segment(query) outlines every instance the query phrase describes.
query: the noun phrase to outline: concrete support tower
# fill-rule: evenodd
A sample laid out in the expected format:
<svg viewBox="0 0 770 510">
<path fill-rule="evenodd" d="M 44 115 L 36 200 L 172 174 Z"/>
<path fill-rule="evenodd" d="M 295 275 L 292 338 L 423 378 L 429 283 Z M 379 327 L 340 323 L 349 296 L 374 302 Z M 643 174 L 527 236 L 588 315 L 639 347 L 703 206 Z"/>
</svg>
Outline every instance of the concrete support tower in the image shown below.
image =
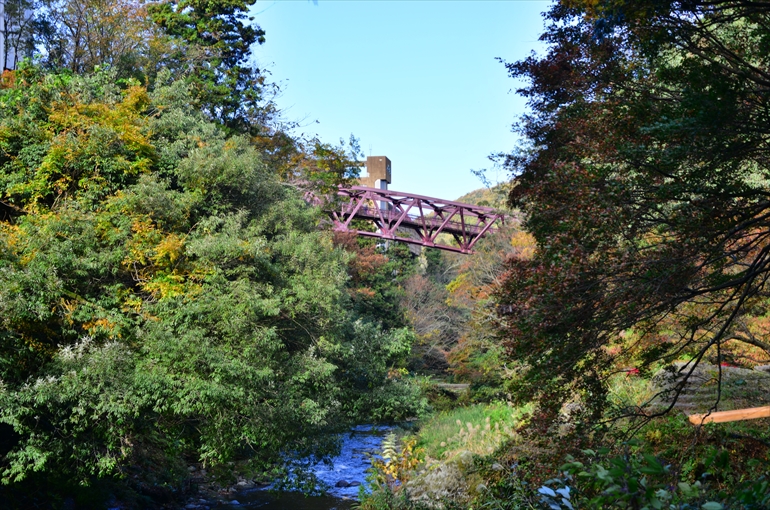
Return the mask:
<svg viewBox="0 0 770 510">
<path fill-rule="evenodd" d="M 361 185 L 374 188 L 386 190 L 391 182 L 391 162 L 386 156 L 368 156 L 366 162 L 366 174 L 359 179 Z"/>
<path fill-rule="evenodd" d="M 387 190 L 388 186 L 391 182 L 391 162 L 386 156 L 368 156 L 365 164 L 366 170 L 366 174 L 361 176 L 359 180 L 360 184 L 364 186 L 378 189 Z M 383 201 L 376 205 L 383 210 L 387 210 L 390 204 Z"/>
</svg>

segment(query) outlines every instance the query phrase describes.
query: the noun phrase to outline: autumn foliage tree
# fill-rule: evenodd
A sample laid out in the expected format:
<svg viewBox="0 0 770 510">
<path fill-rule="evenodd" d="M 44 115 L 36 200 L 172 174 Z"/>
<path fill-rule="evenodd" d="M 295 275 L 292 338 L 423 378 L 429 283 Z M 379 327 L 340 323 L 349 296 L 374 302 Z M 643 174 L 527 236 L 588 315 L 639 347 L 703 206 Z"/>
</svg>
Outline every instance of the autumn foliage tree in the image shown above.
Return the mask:
<svg viewBox="0 0 770 510">
<path fill-rule="evenodd" d="M 114 68 L 78 75 L 25 64 L 0 81 L 0 500 L 22 509 L 39 503 L 48 491 L 68 493 L 108 479 L 140 493 L 169 496 L 186 477 L 186 462 L 222 467 L 237 459 L 248 460 L 254 470 L 275 470 L 290 456 L 330 454 L 335 443 L 325 434 L 356 421 L 400 419 L 417 414 L 425 407 L 417 388 L 390 374 L 404 366 L 414 340 L 409 331 L 355 306 L 347 291 L 349 254 L 333 245 L 332 236 L 318 228 L 321 210 L 306 203 L 300 191 L 280 180 L 280 172 L 266 162 L 252 138 L 213 118 L 189 101 L 193 84 L 164 70 L 152 90 L 134 80 L 118 81 Z M 381 293 L 378 298 L 393 310 L 398 308 Z"/>
<path fill-rule="evenodd" d="M 0 79 L 0 501 L 18 509 L 40 506 L 106 482 L 125 491 L 169 498 L 179 494 L 190 462 L 226 469 L 236 460 L 250 463 L 251 473 L 281 471 L 289 458 L 332 454 L 335 432 L 352 423 L 399 419 L 419 414 L 426 407 L 418 388 L 401 377 L 415 338 L 398 315 L 398 279 L 410 260 L 397 249 L 386 259 L 372 249 L 357 259 L 320 228 L 321 210 L 306 201 L 305 191 L 324 193 L 356 177 L 357 140 L 339 146 L 292 134 L 273 123 L 276 107 L 263 97 L 262 75 L 248 63 L 251 45 L 262 41 L 262 32 L 245 14 L 252 2 L 44 0 L 35 25 L 45 49 L 35 62 L 26 61 Z"/>
<path fill-rule="evenodd" d="M 152 46 L 160 34 L 149 19 L 144 2 L 133 0 L 40 0 L 35 6 L 34 22 L 24 30 L 33 41 L 44 49 L 42 60 L 49 66 L 61 69 L 69 69 L 75 73 L 92 72 L 96 66 L 111 66 L 121 79 L 131 76 L 139 77 L 148 63 Z"/>
<path fill-rule="evenodd" d="M 522 230 L 518 220 L 511 216 L 500 229 L 488 235 L 476 245 L 475 253 L 461 259 L 456 270 L 456 276 L 447 286 L 447 304 L 463 312 L 464 319 L 457 331 L 458 337 L 447 353 L 450 371 L 458 380 L 470 383 L 476 399 L 481 400 L 501 399 L 506 391 L 506 387 L 514 374 L 506 366 L 505 348 L 501 344 L 496 327 L 498 306 L 494 291 L 502 284 L 505 274 L 504 261 L 511 259 L 525 261 L 532 256 L 534 242 L 531 236 Z"/>
<path fill-rule="evenodd" d="M 185 77 L 190 86 L 190 99 L 194 105 L 229 129 L 254 135 L 264 131 L 268 120 L 277 113 L 274 107 L 266 98 L 274 87 L 265 83 L 265 76 L 250 60 L 252 45 L 264 43 L 264 32 L 247 13 L 254 0 L 204 2 L 191 0 L 148 1 L 136 0 L 38 0 L 31 8 L 30 22 L 24 26 L 25 40 L 39 50 L 36 56 L 47 68 L 60 70 L 67 69 L 76 74 L 91 72 L 98 67 L 111 67 L 119 80 L 136 79 L 153 89 L 159 71 L 167 69 L 177 78 Z"/>
<path fill-rule="evenodd" d="M 512 259 L 498 295 L 501 326 L 510 357 L 520 363 L 519 398 L 536 398 L 555 415 L 564 401 L 578 398 L 593 417 L 603 409 L 606 378 L 622 363 L 632 363 L 643 372 L 683 357 L 690 360 L 685 375 L 702 361 L 723 362 L 731 343 L 749 343 L 767 355 L 769 345 L 760 330 L 744 327 L 750 317 L 767 316 L 770 264 L 770 161 L 767 147 L 770 104 L 770 8 L 763 3 L 739 1 L 693 2 L 564 1 L 552 7 L 543 39 L 549 47 L 545 55 L 507 64 L 511 76 L 528 80 L 520 92 L 528 98 L 531 111 L 517 127 L 528 142 L 506 160 L 515 177 L 509 201 L 526 213 L 526 227 L 538 242 L 532 260 Z M 631 329 L 636 340 L 621 357 L 606 348 Z"/>
<path fill-rule="evenodd" d="M 0 92 L 2 98 L 0 198 L 3 210 L 0 232 L 3 289 L 1 297 L 0 422 L 12 428 L 15 437 L 1 464 L 4 483 L 19 482 L 36 471 L 83 480 L 115 475 L 145 463 L 149 454 L 167 470 L 159 477 L 174 480 L 174 464 L 185 448 L 193 448 L 201 462 L 217 463 L 247 442 L 265 453 L 289 440 L 272 435 L 279 430 L 296 430 L 321 425 L 331 411 L 330 394 L 313 388 L 333 382 L 333 366 L 307 349 L 341 310 L 339 283 L 344 281 L 344 263 L 315 225 L 312 211 L 288 196 L 244 138 L 229 136 L 187 104 L 187 85 L 182 81 L 160 88 L 151 96 L 144 87 L 115 88 L 109 73 L 83 78 L 46 75 L 33 68 L 19 70 L 15 85 Z M 313 381 L 304 398 L 282 385 L 283 375 Z M 288 398 L 286 411 L 274 416 L 273 390 Z M 276 207 L 293 212 L 290 222 L 275 222 Z M 260 397 L 246 388 L 254 383 L 267 392 Z M 299 428 L 281 421 L 300 418 Z M 225 406 L 244 419 L 216 407 Z M 46 424 L 33 432 L 39 419 Z"/>
</svg>

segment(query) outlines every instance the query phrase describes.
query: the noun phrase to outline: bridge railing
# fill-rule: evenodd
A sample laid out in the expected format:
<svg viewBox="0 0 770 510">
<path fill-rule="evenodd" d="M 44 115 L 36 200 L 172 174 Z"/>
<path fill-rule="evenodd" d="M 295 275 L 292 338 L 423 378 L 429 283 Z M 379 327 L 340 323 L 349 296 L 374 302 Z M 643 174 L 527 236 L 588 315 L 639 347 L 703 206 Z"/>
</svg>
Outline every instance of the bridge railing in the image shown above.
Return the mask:
<svg viewBox="0 0 770 510">
<path fill-rule="evenodd" d="M 472 205 L 420 195 L 360 186 L 339 189 L 337 206 L 329 212 L 337 231 L 352 231 L 360 235 L 375 237 L 410 243 L 463 253 L 470 253 L 476 242 L 496 225 L 505 221 L 505 215 L 491 208 Z M 360 231 L 351 227 L 352 220 L 357 218 L 372 221 L 378 228 L 377 232 Z M 442 234 L 449 234 L 457 241 L 457 246 L 445 243 L 438 237 Z M 418 237 L 405 237 L 400 234 L 405 230 L 412 232 Z"/>
<path fill-rule="evenodd" d="M 435 214 L 425 217 L 417 213 L 413 213 L 407 212 L 406 217 L 401 221 L 401 226 L 405 227 L 414 224 L 419 224 L 424 219 L 433 226 L 438 227 L 443 222 L 441 217 Z M 479 231 L 483 228 L 471 221 L 464 223 L 458 220 L 449 220 L 445 225 L 443 230 L 447 233 L 451 231 L 461 231 L 464 229 L 474 232 Z M 357 215 L 363 219 L 365 218 L 370 219 L 379 218 L 381 210 L 376 207 L 362 206 Z M 398 211 L 395 214 L 387 210 L 389 218 L 397 219 Z"/>
</svg>

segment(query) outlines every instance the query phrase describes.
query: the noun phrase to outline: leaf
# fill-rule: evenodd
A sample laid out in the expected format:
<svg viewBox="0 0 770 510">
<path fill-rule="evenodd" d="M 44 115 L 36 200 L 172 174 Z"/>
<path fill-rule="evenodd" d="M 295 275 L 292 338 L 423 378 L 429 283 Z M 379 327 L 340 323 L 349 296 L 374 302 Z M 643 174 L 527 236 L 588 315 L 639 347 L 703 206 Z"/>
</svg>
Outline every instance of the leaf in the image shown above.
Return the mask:
<svg viewBox="0 0 770 510">
<path fill-rule="evenodd" d="M 545 486 L 543 486 L 538 489 L 538 493 L 548 496 L 552 497 L 556 497 L 556 494 L 553 489 L 550 488 Z"/>
<path fill-rule="evenodd" d="M 647 474 L 654 474 L 659 475 L 665 473 L 665 469 L 663 465 L 659 462 L 657 458 L 652 455 L 648 454 L 644 454 L 643 457 L 645 459 L 646 465 L 640 469 L 641 472 Z"/>
<path fill-rule="evenodd" d="M 609 471 L 602 466 L 597 464 L 596 469 L 596 474 L 599 479 L 606 482 L 611 482 L 613 479 Z"/>
<path fill-rule="evenodd" d="M 694 497 L 698 495 L 698 489 L 685 482 L 679 482 L 678 485 L 679 490 L 680 490 L 685 498 L 690 498 Z"/>
</svg>

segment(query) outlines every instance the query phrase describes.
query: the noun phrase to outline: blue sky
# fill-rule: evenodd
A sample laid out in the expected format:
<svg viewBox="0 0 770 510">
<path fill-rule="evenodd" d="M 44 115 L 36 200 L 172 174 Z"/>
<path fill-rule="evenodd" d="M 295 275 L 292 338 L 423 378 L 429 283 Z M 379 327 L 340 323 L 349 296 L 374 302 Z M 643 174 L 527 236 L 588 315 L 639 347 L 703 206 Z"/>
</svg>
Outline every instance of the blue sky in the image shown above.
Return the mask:
<svg viewBox="0 0 770 510">
<path fill-rule="evenodd" d="M 452 200 L 483 185 L 469 170 L 488 168 L 491 180 L 505 180 L 505 173 L 495 170 L 487 155 L 512 149 L 516 140 L 510 126 L 525 110 L 525 101 L 514 93 L 517 83 L 507 76 L 505 67 L 495 57 L 514 62 L 544 48 L 538 39 L 543 27 L 542 12 L 550 7 L 547 1 L 499 0 L 495 1 L 317 0 L 258 0 L 252 11 L 258 24 L 266 31 L 266 43 L 254 49 L 257 66 L 269 71 L 283 91 L 276 101 L 287 119 L 301 122 L 301 131 L 334 143 L 353 134 L 358 138 L 366 155 L 386 155 L 392 160 L 392 182 L 389 188 Z"/>
</svg>

